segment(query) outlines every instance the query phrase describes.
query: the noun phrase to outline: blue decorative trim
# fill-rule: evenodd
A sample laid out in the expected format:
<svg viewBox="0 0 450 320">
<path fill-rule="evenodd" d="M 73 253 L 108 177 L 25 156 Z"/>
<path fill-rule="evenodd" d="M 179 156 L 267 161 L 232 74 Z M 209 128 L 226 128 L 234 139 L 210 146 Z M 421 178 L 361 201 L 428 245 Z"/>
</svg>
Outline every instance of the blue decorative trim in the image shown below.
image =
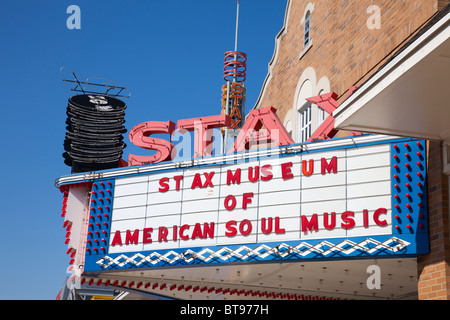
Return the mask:
<svg viewBox="0 0 450 320">
<path fill-rule="evenodd" d="M 179 248 L 171 250 L 163 250 L 119 253 L 86 258 L 85 271 L 118 270 L 137 268 L 153 268 L 173 266 L 184 266 L 239 263 L 270 262 L 283 262 L 303 260 L 308 261 L 329 259 L 338 260 L 355 258 L 388 257 L 410 256 L 418 254 L 412 235 L 401 238 L 390 235 L 383 236 L 344 238 L 280 242 L 223 246 L 187 248 Z"/>
</svg>

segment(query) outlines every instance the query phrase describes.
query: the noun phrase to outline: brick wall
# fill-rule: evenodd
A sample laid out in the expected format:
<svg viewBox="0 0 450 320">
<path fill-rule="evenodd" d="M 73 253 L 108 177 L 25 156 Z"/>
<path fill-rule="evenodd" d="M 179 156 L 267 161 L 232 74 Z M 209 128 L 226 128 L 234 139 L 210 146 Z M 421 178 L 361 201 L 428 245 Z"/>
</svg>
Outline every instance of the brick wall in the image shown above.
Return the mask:
<svg viewBox="0 0 450 320">
<path fill-rule="evenodd" d="M 278 116 L 283 121 L 297 113 L 294 101 L 298 83 L 301 76 L 307 68 L 313 68 L 317 80 L 327 76 L 331 90 L 337 93 L 341 102 L 347 95 L 349 87 L 361 84 L 369 77 L 400 47 L 439 10 L 450 2 L 438 0 L 327 0 L 289 0 L 285 25 L 277 37 L 275 53 L 270 65 L 268 74 L 255 108 L 271 106 L 276 107 Z M 448 178 L 442 174 L 442 150 L 439 142 L 431 142 L 429 146 L 428 171 L 430 254 L 418 258 L 418 287 L 419 299 L 450 299 L 450 270 L 449 203 Z M 311 21 L 311 31 L 312 47 L 302 55 L 303 45 L 303 29 L 302 18 L 309 3 L 314 4 Z M 366 22 L 370 16 L 366 8 L 374 4 L 379 7 L 381 15 L 380 29 L 369 29 Z M 338 136 L 348 135 L 346 132 L 340 132 Z"/>
<path fill-rule="evenodd" d="M 437 1 L 438 10 L 440 11 L 441 10 L 447 5 L 450 4 L 450 0 L 441 0 Z"/>
<path fill-rule="evenodd" d="M 443 174 L 442 147 L 439 142 L 429 142 L 427 170 L 428 198 L 428 205 L 430 244 L 430 254 L 418 258 L 418 277 L 419 275 L 418 289 L 419 299 L 423 300 L 434 299 L 439 299 L 450 300 L 450 232 L 448 188 L 448 178 Z"/>
<path fill-rule="evenodd" d="M 332 91 L 336 92 L 341 98 L 346 95 L 349 87 L 360 84 L 381 65 L 397 47 L 402 45 L 411 35 L 435 13 L 438 7 L 436 0 L 417 0 L 413 1 L 399 0 L 392 1 L 352 0 L 289 0 L 288 5 L 289 9 L 288 13 L 287 26 L 279 36 L 279 42 L 276 56 L 273 62 L 270 80 L 262 89 L 263 96 L 254 107 L 263 107 L 272 106 L 278 109 L 277 113 L 282 120 L 287 111 L 293 107 L 296 86 L 303 71 L 308 67 L 312 67 L 315 71 L 318 79 L 324 76 L 329 78 Z M 314 4 L 311 21 L 311 37 L 313 44 L 310 50 L 299 59 L 300 54 L 303 48 L 303 25 L 301 21 L 308 3 Z M 380 8 L 381 18 L 381 29 L 368 29 L 367 21 L 371 15 L 367 13 L 367 8 L 374 3 Z"/>
</svg>

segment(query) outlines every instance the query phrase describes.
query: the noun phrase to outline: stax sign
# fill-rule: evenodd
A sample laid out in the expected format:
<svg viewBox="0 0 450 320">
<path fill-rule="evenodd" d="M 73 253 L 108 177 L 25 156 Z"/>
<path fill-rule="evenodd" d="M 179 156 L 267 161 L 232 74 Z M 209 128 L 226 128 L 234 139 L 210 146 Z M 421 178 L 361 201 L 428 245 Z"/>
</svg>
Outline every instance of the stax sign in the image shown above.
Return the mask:
<svg viewBox="0 0 450 320">
<path fill-rule="evenodd" d="M 211 156 L 212 152 L 213 129 L 226 127 L 231 128 L 236 128 L 239 117 L 231 117 L 237 113 L 233 108 L 229 117 L 227 114 L 180 120 L 176 124 L 171 121 L 149 121 L 137 125 L 130 130 L 129 137 L 131 143 L 145 149 L 158 151 L 155 155 L 149 156 L 129 155 L 128 164 L 129 166 L 157 163 L 174 159 L 176 152 L 175 145 L 166 140 L 158 138 L 152 138 L 151 134 L 174 134 L 176 130 L 194 132 L 194 157 Z M 278 146 L 293 144 L 294 142 L 276 114 L 276 110 L 272 106 L 262 109 L 251 110 L 236 139 L 233 146 L 228 152 L 230 153 L 248 150 L 253 143 L 271 143 Z M 331 138 L 336 134 L 332 112 L 338 107 L 337 95 L 333 92 L 309 99 L 308 100 L 315 103 L 330 115 L 311 137 L 308 141 Z M 235 101 L 241 97 L 242 87 L 232 88 Z"/>
<path fill-rule="evenodd" d="M 227 114 L 227 105 L 228 89 L 230 89 L 230 93 L 229 97 L 231 100 L 231 111 L 229 115 L 231 119 L 231 129 L 239 130 L 242 126 L 242 107 L 241 109 L 242 101 L 245 97 L 244 88 L 241 83 L 234 82 L 232 83 L 223 85 L 222 90 L 222 114 Z"/>
</svg>

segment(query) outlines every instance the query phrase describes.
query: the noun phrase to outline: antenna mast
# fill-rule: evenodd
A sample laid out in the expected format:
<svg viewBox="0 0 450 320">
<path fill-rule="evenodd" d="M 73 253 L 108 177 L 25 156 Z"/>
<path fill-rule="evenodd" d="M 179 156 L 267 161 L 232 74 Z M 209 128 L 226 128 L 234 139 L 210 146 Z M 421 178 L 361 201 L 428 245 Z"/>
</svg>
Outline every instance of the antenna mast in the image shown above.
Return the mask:
<svg viewBox="0 0 450 320">
<path fill-rule="evenodd" d="M 227 83 L 222 86 L 222 113 L 230 116 L 232 120 L 232 124 L 230 128 L 222 128 L 222 152 L 225 153 L 230 149 L 242 127 L 245 119 L 245 103 L 246 89 L 243 82 L 246 80 L 246 66 L 247 56 L 245 53 L 237 51 L 238 45 L 239 16 L 240 6 L 240 1 L 237 0 L 236 25 L 235 34 L 235 42 L 234 51 L 229 51 L 225 52 L 224 67 L 224 79 Z"/>
<path fill-rule="evenodd" d="M 236 20 L 236 24 L 235 41 L 235 51 L 237 51 L 238 43 L 238 33 L 239 17 L 239 0 L 237 0 L 237 9 Z"/>
</svg>

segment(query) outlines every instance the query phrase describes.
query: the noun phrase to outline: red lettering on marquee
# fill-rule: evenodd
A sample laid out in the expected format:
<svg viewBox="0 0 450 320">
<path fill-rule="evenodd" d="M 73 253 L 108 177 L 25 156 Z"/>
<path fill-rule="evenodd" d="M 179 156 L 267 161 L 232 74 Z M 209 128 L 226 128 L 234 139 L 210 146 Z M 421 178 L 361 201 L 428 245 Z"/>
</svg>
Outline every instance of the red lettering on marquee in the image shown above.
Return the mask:
<svg viewBox="0 0 450 320">
<path fill-rule="evenodd" d="M 133 244 L 138 244 L 139 230 L 140 229 L 135 229 L 133 233 L 129 230 L 126 231 L 126 235 L 125 242 L 126 245 Z"/>
<path fill-rule="evenodd" d="M 379 216 L 382 214 L 387 214 L 387 210 L 384 208 L 380 208 L 376 210 L 374 214 L 374 221 L 377 225 L 382 226 L 386 226 L 387 224 L 388 223 L 384 220 L 379 220 Z"/>
<path fill-rule="evenodd" d="M 231 220 L 226 223 L 226 227 L 227 231 L 226 230 L 225 235 L 228 237 L 233 237 L 237 235 L 239 229 L 239 231 L 240 235 L 246 236 L 250 234 L 252 230 L 252 222 L 247 219 L 243 219 L 239 224 L 238 229 L 237 226 L 237 221 L 233 220 Z"/>
<path fill-rule="evenodd" d="M 301 231 L 306 234 L 308 231 L 311 232 L 313 231 L 318 232 L 319 230 L 319 221 L 318 216 L 315 212 L 310 218 L 304 215 L 301 216 Z M 340 226 L 344 229 L 350 229 L 354 228 L 356 224 L 355 219 L 355 212 L 351 211 L 346 211 L 340 214 L 341 223 Z M 331 230 L 335 229 L 336 225 L 336 212 L 327 213 L 326 211 L 323 215 L 323 227 L 327 230 Z M 373 220 L 378 226 L 383 227 L 388 225 L 387 220 L 380 220 L 380 215 L 387 214 L 387 209 L 383 208 L 379 208 L 373 212 Z M 363 211 L 363 227 L 368 229 L 369 225 L 369 212 L 366 208 Z"/>
<path fill-rule="evenodd" d="M 233 220 L 231 220 L 226 223 L 226 227 L 227 231 L 226 230 L 225 234 L 227 237 L 232 237 L 236 235 L 237 233 L 236 227 L 237 221 Z"/>
<path fill-rule="evenodd" d="M 272 223 L 273 218 L 272 217 L 268 217 L 267 220 L 267 226 L 266 223 L 266 218 L 262 218 L 261 221 L 261 230 L 263 234 L 268 234 L 272 233 L 272 227 L 273 221 Z M 274 225 L 274 229 L 275 234 L 283 234 L 285 233 L 285 229 L 284 228 L 280 228 L 280 219 L 279 217 L 275 217 L 274 220 L 275 221 Z"/>
<path fill-rule="evenodd" d="M 165 227 L 163 226 L 158 228 L 158 242 L 167 242 L 168 229 Z"/>
<path fill-rule="evenodd" d="M 176 190 L 179 191 L 180 189 L 181 181 L 183 180 L 183 176 L 181 175 L 177 175 L 179 176 L 175 176 L 173 177 L 176 182 Z"/>
<path fill-rule="evenodd" d="M 336 224 L 336 214 L 335 212 L 331 212 L 331 223 L 329 223 L 328 218 L 328 212 L 324 213 L 324 226 L 327 230 L 331 230 L 335 228 Z"/>
<path fill-rule="evenodd" d="M 119 245 L 122 246 L 122 242 L 120 230 L 117 230 L 114 235 L 113 240 L 111 244 L 111 246 Z"/>
<path fill-rule="evenodd" d="M 210 187 L 214 187 L 213 182 L 212 184 L 212 179 L 215 173 L 216 172 L 211 172 L 209 173 L 204 173 L 205 177 L 205 182 L 203 186 L 203 188 L 205 188 L 209 186 Z"/>
<path fill-rule="evenodd" d="M 160 179 L 159 183 L 160 185 L 159 192 L 164 192 L 168 191 L 170 187 L 169 186 L 168 181 L 169 183 L 169 179 L 168 177 L 164 177 Z"/>
<path fill-rule="evenodd" d="M 234 210 L 237 204 L 237 201 L 235 196 L 233 195 L 229 195 L 225 197 L 224 202 L 224 206 L 226 210 L 230 211 Z M 250 193 L 245 193 L 243 194 L 242 207 L 243 209 L 247 209 L 247 205 L 252 202 L 251 197 L 252 199 L 254 195 L 251 191 Z"/>
<path fill-rule="evenodd" d="M 148 244 L 152 243 L 151 234 L 153 232 L 153 228 L 144 228 L 143 231 L 143 242 L 144 244 Z"/>
<path fill-rule="evenodd" d="M 190 226 L 186 224 L 182 226 L 181 225 L 179 232 L 180 239 L 185 240 L 189 240 L 189 236 L 184 234 L 184 231 L 189 229 L 190 227 Z"/>
<path fill-rule="evenodd" d="M 259 180 L 259 166 L 255 166 L 254 168 L 254 172 L 255 172 L 253 175 L 253 167 L 249 167 L 248 170 L 248 180 L 251 182 L 255 182 Z"/>
<path fill-rule="evenodd" d="M 264 181 L 268 181 L 272 179 L 273 178 L 272 169 L 272 165 L 268 164 L 261 167 L 261 180 Z"/>
<path fill-rule="evenodd" d="M 169 184 L 170 178 L 166 177 L 164 177 L 159 180 L 159 184 L 160 186 L 158 190 L 160 192 L 166 192 L 170 190 L 170 188 Z M 182 181 L 184 177 L 182 175 L 178 175 L 173 177 L 176 183 L 175 188 L 175 190 L 179 191 L 181 188 L 181 181 Z M 201 178 L 200 181 L 199 185 L 201 185 Z"/>
<path fill-rule="evenodd" d="M 301 217 L 301 226 L 302 232 L 307 233 L 307 230 L 312 231 L 318 231 L 318 221 L 317 214 L 313 214 L 310 220 L 308 220 L 307 216 L 303 215 Z"/>
<path fill-rule="evenodd" d="M 352 211 L 344 211 L 346 212 L 342 213 L 341 218 L 343 221 L 343 223 L 341 223 L 341 227 L 344 229 L 350 229 L 354 227 L 355 226 L 355 222 L 353 218 L 354 216 L 354 212 Z"/>
<path fill-rule="evenodd" d="M 215 226 L 214 222 L 209 223 L 211 224 L 205 223 L 204 222 L 203 228 L 204 226 L 203 233 L 203 238 L 206 239 L 208 237 L 212 239 L 214 238 L 214 234 Z"/>
<path fill-rule="evenodd" d="M 175 243 L 178 239 L 178 227 L 177 225 L 173 225 L 173 240 Z"/>
<path fill-rule="evenodd" d="M 236 198 L 232 195 L 228 195 L 225 199 L 224 204 L 225 208 L 229 211 L 231 211 L 235 209 L 237 203 Z M 230 203 L 231 200 L 231 205 Z"/>
<path fill-rule="evenodd" d="M 330 174 L 332 170 L 334 172 L 332 173 L 337 173 L 337 158 L 335 155 L 330 161 L 330 163 L 329 164 L 325 158 L 322 158 L 321 161 L 321 171 L 322 175 L 325 175 L 327 170 Z"/>
<path fill-rule="evenodd" d="M 208 223 L 196 223 L 193 225 L 185 224 L 181 226 L 173 225 L 172 230 L 172 241 L 176 242 L 178 238 L 184 241 L 209 238 L 213 239 L 215 235 L 215 222 Z M 315 213 L 311 215 L 301 215 L 301 232 L 305 234 L 312 232 L 319 232 L 322 227 L 326 230 L 330 231 L 336 228 L 336 224 L 337 216 L 336 212 L 325 212 L 323 215 L 322 225 L 319 225 L 319 215 Z M 230 220 L 225 223 L 225 237 L 233 237 L 237 235 L 247 236 L 253 231 L 253 222 L 247 219 L 243 219 L 242 221 Z M 139 235 L 142 234 L 142 244 L 151 244 L 153 228 L 144 228 L 141 234 L 139 229 L 125 231 L 125 245 L 135 245 L 139 243 Z M 272 233 L 277 234 L 285 234 L 285 229 L 280 226 L 281 221 L 280 217 L 263 217 L 260 222 L 262 234 L 268 235 Z M 356 224 L 354 211 L 346 211 L 340 214 L 340 227 L 347 230 L 354 228 Z M 376 225 L 383 227 L 388 225 L 387 221 L 379 217 L 388 213 L 386 208 L 379 208 L 373 212 L 372 218 Z M 163 225 L 158 228 L 158 243 L 169 241 L 170 230 Z M 120 230 L 115 230 L 111 246 L 123 245 L 122 234 Z M 227 209 L 234 208 L 236 204 L 236 198 L 230 195 L 225 202 Z M 363 209 L 363 227 L 369 228 L 369 210 Z M 243 198 L 243 208 L 245 209 L 253 196 L 253 193 L 244 193 Z M 232 201 L 231 207 L 227 202 Z"/>
<path fill-rule="evenodd" d="M 239 167 L 234 174 L 233 174 L 232 170 L 227 170 L 227 185 L 230 185 L 231 183 L 236 184 L 240 184 L 241 182 L 241 170 Z"/>
<path fill-rule="evenodd" d="M 364 209 L 363 212 L 363 226 L 366 228 L 370 227 L 369 226 L 369 218 L 368 213 L 369 213 L 367 209 Z"/>
<path fill-rule="evenodd" d="M 270 181 L 273 177 L 273 169 L 271 164 L 261 166 L 250 166 L 247 168 L 248 172 L 248 181 L 252 182 L 263 181 Z M 212 180 L 215 173 L 214 171 L 210 172 L 196 173 L 193 178 L 191 189 L 200 188 L 215 187 Z M 325 158 L 321 158 L 321 171 L 322 175 L 329 173 L 338 173 L 337 158 L 335 155 L 329 161 Z M 236 184 L 241 184 L 242 180 L 242 168 L 237 168 L 234 172 L 230 168 L 227 171 L 226 185 Z M 281 169 L 281 176 L 283 180 L 294 179 L 294 173 L 292 170 L 293 162 L 280 163 Z M 302 160 L 301 167 L 302 167 L 301 172 L 304 176 L 311 176 L 314 172 L 314 160 L 312 159 L 307 160 Z M 159 180 L 159 192 L 166 192 L 170 190 L 170 187 L 169 183 L 171 178 L 167 177 L 164 177 Z M 173 177 L 176 183 L 175 186 L 175 190 L 181 190 L 181 183 L 184 178 L 183 175 L 178 175 Z"/>
<path fill-rule="evenodd" d="M 194 189 L 198 187 L 201 188 L 214 187 L 213 182 L 212 184 L 212 179 L 215 173 L 216 172 L 211 172 L 209 173 L 205 172 L 204 174 L 205 178 L 205 182 L 203 184 L 202 182 L 201 175 L 198 173 L 195 174 L 191 187 L 191 189 Z"/>
<path fill-rule="evenodd" d="M 196 187 L 202 188 L 203 186 L 200 174 L 198 173 L 196 173 L 193 180 L 191 187 L 191 189 L 193 189 L 198 188 Z"/>
<path fill-rule="evenodd" d="M 294 176 L 291 171 L 291 166 L 292 168 L 293 164 L 292 162 L 287 162 L 289 163 L 285 163 L 281 164 L 281 169 L 283 181 L 284 180 L 292 179 Z"/>
<path fill-rule="evenodd" d="M 252 230 L 252 224 L 249 220 L 245 219 L 240 223 L 239 228 L 239 230 L 241 234 L 245 236 L 250 234 Z"/>
<path fill-rule="evenodd" d="M 306 160 L 302 160 L 302 174 L 305 176 L 310 176 L 314 171 L 314 161 L 315 160 L 311 159 L 309 161 L 309 169 L 307 169 L 307 162 Z"/>
<path fill-rule="evenodd" d="M 250 193 L 244 193 L 243 196 L 243 202 L 242 207 L 243 209 L 247 209 L 247 204 L 251 203 L 252 202 L 251 197 L 252 199 L 254 195 L 251 191 Z"/>
<path fill-rule="evenodd" d="M 197 238 L 198 238 L 202 239 L 203 237 L 202 228 L 201 230 L 201 225 L 198 223 L 196 223 L 194 227 L 194 230 L 193 230 L 191 239 L 193 240 Z"/>
</svg>

